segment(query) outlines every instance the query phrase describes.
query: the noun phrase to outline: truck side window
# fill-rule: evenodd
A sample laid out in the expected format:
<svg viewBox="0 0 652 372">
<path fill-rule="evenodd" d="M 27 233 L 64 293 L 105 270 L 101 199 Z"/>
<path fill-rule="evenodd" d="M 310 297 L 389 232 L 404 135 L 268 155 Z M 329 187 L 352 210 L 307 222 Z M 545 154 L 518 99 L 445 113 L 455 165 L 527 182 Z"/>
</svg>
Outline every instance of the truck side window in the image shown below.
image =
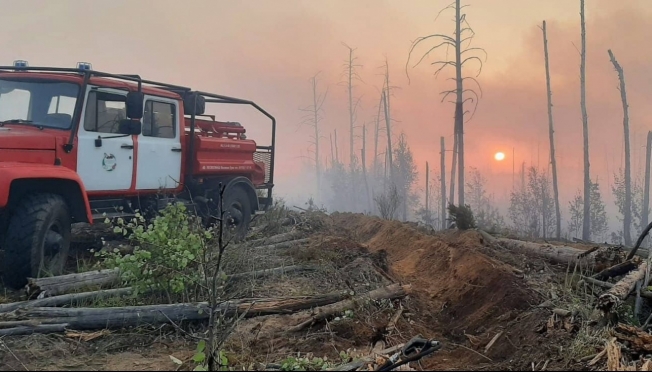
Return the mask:
<svg viewBox="0 0 652 372">
<path fill-rule="evenodd" d="M 146 101 L 143 120 L 142 134 L 149 137 L 168 138 L 175 138 L 176 134 L 175 126 L 176 120 L 176 113 L 175 106 L 172 104 L 148 100 Z"/>
<path fill-rule="evenodd" d="M 84 121 L 84 129 L 91 132 L 110 133 L 115 134 L 119 133 L 120 121 L 126 119 L 126 95 L 116 94 L 103 92 L 91 91 L 88 97 Z"/>
</svg>

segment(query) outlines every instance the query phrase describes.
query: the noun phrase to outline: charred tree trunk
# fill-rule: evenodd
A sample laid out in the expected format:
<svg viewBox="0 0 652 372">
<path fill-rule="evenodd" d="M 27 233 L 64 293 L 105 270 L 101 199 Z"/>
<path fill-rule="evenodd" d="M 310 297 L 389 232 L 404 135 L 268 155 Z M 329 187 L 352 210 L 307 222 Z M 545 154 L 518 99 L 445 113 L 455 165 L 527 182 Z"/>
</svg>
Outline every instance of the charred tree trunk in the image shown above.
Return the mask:
<svg viewBox="0 0 652 372">
<path fill-rule="evenodd" d="M 457 165 L 458 145 L 458 139 L 457 130 L 454 131 L 453 148 L 452 165 L 451 169 L 451 173 L 449 193 L 450 193 L 449 198 L 449 203 L 455 204 L 455 182 Z"/>
<path fill-rule="evenodd" d="M 320 107 L 319 100 L 317 93 L 317 84 L 316 75 L 312 79 L 313 103 L 313 110 L 312 110 L 314 125 L 315 147 L 315 167 L 316 171 L 317 193 L 319 196 L 321 193 L 321 167 L 319 155 L 320 154 L 319 147 L 320 132 L 319 129 L 319 111 Z"/>
<path fill-rule="evenodd" d="M 377 301 L 385 299 L 395 299 L 407 296 L 411 292 L 411 287 L 407 285 L 392 284 L 392 285 L 374 290 L 365 294 L 352 299 L 339 302 L 313 310 L 314 315 L 313 315 L 307 320 L 289 329 L 289 332 L 295 332 L 300 331 L 336 315 L 342 313 L 346 310 L 354 308 L 358 302 L 359 303 L 370 300 Z"/>
<path fill-rule="evenodd" d="M 580 13 L 581 21 L 581 62 L 580 71 L 581 97 L 581 107 L 583 127 L 583 147 L 584 169 L 584 186 L 583 225 L 582 240 L 591 240 L 590 221 L 590 183 L 591 185 L 590 174 L 589 145 L 588 116 L 586 105 L 586 34 L 585 23 L 584 0 L 580 0 L 581 9 Z"/>
<path fill-rule="evenodd" d="M 647 262 L 643 262 L 637 269 L 632 271 L 619 281 L 611 288 L 600 296 L 598 300 L 598 305 L 597 307 L 605 312 L 610 312 L 619 306 L 629 295 L 637 285 L 637 283 L 641 282 L 645 279 L 645 275 L 647 268 Z"/>
<path fill-rule="evenodd" d="M 353 49 L 349 47 L 349 53 L 348 76 L 348 93 L 349 107 L 350 141 L 350 167 L 353 167 L 355 154 L 354 149 L 354 111 L 352 91 L 353 89 Z"/>
<path fill-rule="evenodd" d="M 383 95 L 381 94 L 378 106 L 378 110 L 376 120 L 375 126 L 374 141 L 374 151 L 373 174 L 376 179 L 379 175 L 378 154 L 379 143 L 380 129 L 380 119 L 383 102 Z"/>
<path fill-rule="evenodd" d="M 425 195 L 425 199 L 426 219 L 428 224 L 432 224 L 431 217 L 429 201 L 429 164 L 430 163 L 426 162 L 426 179 L 425 183 L 426 183 L 425 188 L 426 192 Z"/>
<path fill-rule="evenodd" d="M 441 185 L 441 226 L 442 230 L 446 230 L 446 216 L 447 218 L 446 209 L 446 189 L 445 158 L 445 138 L 442 136 L 440 139 L 441 148 L 441 152 L 440 154 L 441 158 L 440 163 L 441 171 L 440 169 L 441 181 L 440 179 Z"/>
<path fill-rule="evenodd" d="M 624 71 L 616 59 L 611 50 L 608 50 L 609 57 L 618 75 L 619 81 L 619 88 L 621 96 L 623 111 L 624 140 L 625 146 L 625 195 L 623 223 L 624 223 L 624 237 L 625 245 L 631 246 L 632 242 L 631 232 L 632 214 L 632 210 L 631 201 L 632 197 L 631 192 L 631 169 L 629 123 L 628 105 L 624 75 Z"/>
<path fill-rule="evenodd" d="M 27 295 L 31 297 L 39 294 L 43 297 L 55 296 L 72 292 L 84 288 L 99 286 L 111 285 L 117 283 L 120 279 L 120 274 L 118 270 L 101 270 L 95 271 L 51 277 L 39 278 L 29 278 L 27 286 Z"/>
<path fill-rule="evenodd" d="M 390 121 L 391 119 L 389 109 L 389 101 L 386 90 L 383 90 L 383 99 L 385 119 L 386 124 L 387 140 L 387 149 L 386 151 L 388 159 L 389 174 L 389 178 L 393 181 L 393 168 L 392 149 L 393 149 L 391 141 L 391 125 Z"/>
<path fill-rule="evenodd" d="M 334 147 L 333 142 L 333 137 L 331 133 L 330 135 L 330 139 L 331 157 L 331 167 L 334 165 L 335 159 Z"/>
<path fill-rule="evenodd" d="M 365 186 L 368 209 L 369 213 L 373 212 L 372 211 L 372 205 L 370 197 L 370 193 L 366 165 L 366 127 L 367 126 L 363 125 L 362 147 L 361 154 L 361 158 L 363 174 L 364 182 Z"/>
<path fill-rule="evenodd" d="M 335 158 L 337 163 L 339 163 L 339 154 L 337 140 L 337 131 L 335 128 L 334 132 L 335 146 Z"/>
<path fill-rule="evenodd" d="M 505 238 L 496 238 L 483 231 L 480 232 L 486 242 L 493 244 L 497 244 L 509 250 L 528 252 L 542 257 L 546 257 L 553 262 L 564 264 L 573 264 L 580 261 L 595 269 L 600 271 L 612 267 L 623 258 L 614 248 L 610 247 L 599 248 L 591 251 L 586 251 L 568 246 L 545 244 L 537 243 Z"/>
<path fill-rule="evenodd" d="M 464 102 L 463 94 L 462 61 L 462 52 L 461 25 L 462 21 L 460 0 L 456 0 L 456 32 L 455 36 L 456 54 L 456 93 L 455 116 L 455 123 L 458 139 L 457 149 L 459 153 L 458 166 L 458 198 L 460 207 L 464 205 L 464 186 L 465 188 L 464 174 L 464 110 L 463 106 Z"/>
<path fill-rule="evenodd" d="M 645 166 L 644 196 L 642 211 L 641 222 L 642 220 L 641 226 L 647 226 L 649 222 L 650 185 L 650 165 L 652 154 L 652 131 L 649 131 L 647 135 L 646 155 Z"/>
<path fill-rule="evenodd" d="M 550 148 L 550 160 L 552 168 L 553 188 L 555 203 L 556 233 L 556 238 L 561 239 L 561 219 L 558 184 L 557 171 L 557 166 L 555 152 L 554 132 L 552 108 L 551 78 L 550 77 L 548 48 L 546 23 L 544 20 L 542 30 L 543 30 L 544 52 L 546 76 L 546 81 L 548 105 L 549 132 Z"/>
</svg>

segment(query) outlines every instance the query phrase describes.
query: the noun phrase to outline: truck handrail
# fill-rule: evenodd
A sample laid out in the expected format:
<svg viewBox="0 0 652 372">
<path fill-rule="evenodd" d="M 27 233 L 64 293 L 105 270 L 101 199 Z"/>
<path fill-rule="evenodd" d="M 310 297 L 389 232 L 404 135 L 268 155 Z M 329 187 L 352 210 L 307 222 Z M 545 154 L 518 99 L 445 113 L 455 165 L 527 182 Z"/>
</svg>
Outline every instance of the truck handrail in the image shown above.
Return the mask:
<svg viewBox="0 0 652 372">
<path fill-rule="evenodd" d="M 74 140 L 81 118 L 83 96 L 91 76 L 116 79 L 138 83 L 138 91 L 142 91 L 142 85 L 144 84 L 178 93 L 185 94 L 190 93 L 203 96 L 207 103 L 215 103 L 238 104 L 248 105 L 253 107 L 272 121 L 272 133 L 271 146 L 263 148 L 270 150 L 270 169 L 269 182 L 267 186 L 268 190 L 268 197 L 271 198 L 271 192 L 273 185 L 275 152 L 276 118 L 253 101 L 227 96 L 193 90 L 187 87 L 142 79 L 139 75 L 131 74 L 114 74 L 93 70 L 89 70 L 77 68 L 36 67 L 26 66 L 21 67 L 15 66 L 0 66 L 0 72 L 35 71 L 57 73 L 84 74 L 84 78 L 77 102 L 74 113 L 72 133 L 69 142 L 64 149 L 68 152 L 72 151 Z M 193 152 L 195 144 L 195 116 L 194 112 L 191 116 L 191 134 L 189 154 Z M 192 162 L 189 162 L 190 168 L 190 174 L 192 171 Z"/>
</svg>

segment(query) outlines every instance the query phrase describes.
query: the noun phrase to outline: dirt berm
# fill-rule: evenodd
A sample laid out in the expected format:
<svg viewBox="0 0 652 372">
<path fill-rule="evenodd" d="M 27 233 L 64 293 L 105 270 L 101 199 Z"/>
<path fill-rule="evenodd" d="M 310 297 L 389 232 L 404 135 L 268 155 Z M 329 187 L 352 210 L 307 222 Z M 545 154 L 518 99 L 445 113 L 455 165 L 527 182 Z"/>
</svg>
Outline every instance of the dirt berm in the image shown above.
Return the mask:
<svg viewBox="0 0 652 372">
<path fill-rule="evenodd" d="M 541 297 L 525 281 L 522 270 L 492 257 L 509 257 L 507 261 L 524 269 L 529 259 L 507 252 L 493 252 L 483 242 L 482 236 L 476 231 L 451 231 L 436 233 L 400 222 L 346 213 L 336 213 L 331 216 L 334 230 L 343 232 L 372 252 L 386 254 L 390 267 L 390 274 L 402 282 L 412 284 L 413 292 L 409 306 L 415 329 L 428 337 L 441 337 L 446 347 L 442 352 L 424 362 L 423 368 L 450 369 L 532 369 L 532 363 L 542 365 L 547 361 L 549 370 L 562 362 L 556 342 L 568 342 L 567 336 L 555 341 L 536 332 L 537 328 L 548 319 L 549 314 L 535 307 L 542 302 Z M 485 348 L 497 334 L 503 332 L 486 353 Z"/>
</svg>

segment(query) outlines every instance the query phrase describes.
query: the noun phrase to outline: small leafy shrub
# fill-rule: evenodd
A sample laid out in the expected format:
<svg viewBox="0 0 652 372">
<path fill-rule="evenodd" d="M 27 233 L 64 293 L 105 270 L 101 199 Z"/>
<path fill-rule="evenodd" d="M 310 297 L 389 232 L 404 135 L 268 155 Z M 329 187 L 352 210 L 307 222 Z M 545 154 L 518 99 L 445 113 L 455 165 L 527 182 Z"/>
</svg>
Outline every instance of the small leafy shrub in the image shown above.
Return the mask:
<svg viewBox="0 0 652 372">
<path fill-rule="evenodd" d="M 469 205 L 457 206 L 451 203 L 450 203 L 448 207 L 449 214 L 450 216 L 449 220 L 455 223 L 456 227 L 461 230 L 466 230 L 471 229 L 476 227 L 475 219 L 472 211 Z"/>
<path fill-rule="evenodd" d="M 111 252 L 102 251 L 95 253 L 101 260 L 99 265 L 105 268 L 119 268 L 123 281 L 134 287 L 134 296 L 145 291 L 162 291 L 170 297 L 183 293 L 188 290 L 197 288 L 203 278 L 202 265 L 207 245 L 213 237 L 213 231 L 203 227 L 198 217 L 189 215 L 183 203 L 169 204 L 149 225 L 141 214 L 137 214 L 135 219 L 127 223 L 122 219 L 118 219 L 114 226 L 115 231 L 129 237 L 138 244 L 131 254 L 123 254 L 117 249 Z"/>
<path fill-rule="evenodd" d="M 339 353 L 340 361 L 329 361 L 328 358 L 313 357 L 310 353 L 305 356 L 289 357 L 280 363 L 282 371 L 321 371 L 331 369 L 341 364 L 351 362 L 352 360 L 348 353 L 342 351 Z"/>
</svg>

